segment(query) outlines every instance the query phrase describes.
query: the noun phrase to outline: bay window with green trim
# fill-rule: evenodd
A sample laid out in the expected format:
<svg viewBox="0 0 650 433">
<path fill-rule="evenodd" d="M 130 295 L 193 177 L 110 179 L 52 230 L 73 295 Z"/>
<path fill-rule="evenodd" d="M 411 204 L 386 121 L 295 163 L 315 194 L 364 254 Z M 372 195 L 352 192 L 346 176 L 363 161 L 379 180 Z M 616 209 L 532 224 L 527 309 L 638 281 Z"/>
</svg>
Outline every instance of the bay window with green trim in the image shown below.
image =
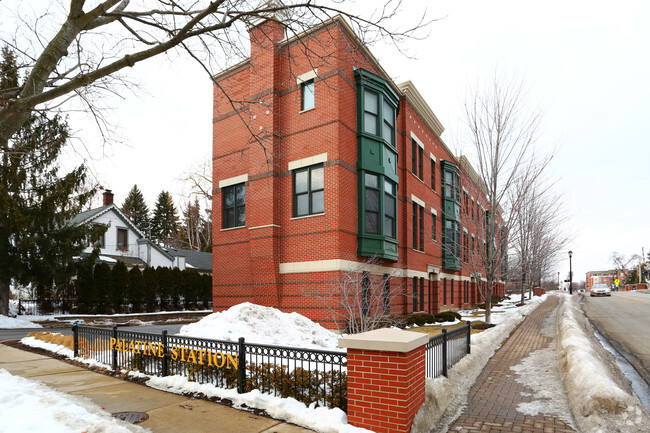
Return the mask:
<svg viewBox="0 0 650 433">
<path fill-rule="evenodd" d="M 398 260 L 397 217 L 397 190 L 399 183 L 397 164 L 396 130 L 399 96 L 390 84 L 382 78 L 362 69 L 354 70 L 357 92 L 357 138 L 358 152 L 357 167 L 358 189 L 358 242 L 357 255 L 365 257 L 375 257 L 393 260 Z"/>
<path fill-rule="evenodd" d="M 442 239 L 443 249 L 442 247 L 443 268 L 455 270 L 461 270 L 461 227 L 460 223 L 461 219 L 460 214 L 460 172 L 458 167 L 454 164 L 448 161 L 442 160 L 440 165 L 442 182 L 442 190 L 443 225 L 442 229 L 443 235 Z"/>
</svg>

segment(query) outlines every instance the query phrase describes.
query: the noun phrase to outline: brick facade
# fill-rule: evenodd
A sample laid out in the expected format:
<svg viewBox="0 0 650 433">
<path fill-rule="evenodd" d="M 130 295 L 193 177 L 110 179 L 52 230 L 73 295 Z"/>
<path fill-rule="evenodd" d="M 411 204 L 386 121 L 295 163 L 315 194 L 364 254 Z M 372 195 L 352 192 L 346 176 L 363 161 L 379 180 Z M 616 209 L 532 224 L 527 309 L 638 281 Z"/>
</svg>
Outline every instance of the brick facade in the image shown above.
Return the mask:
<svg viewBox="0 0 650 433">
<path fill-rule="evenodd" d="M 270 19 L 250 29 L 251 58 L 215 76 L 213 130 L 213 304 L 216 312 L 245 301 L 301 313 L 328 327 L 339 327 L 323 299 L 332 299 L 333 281 L 343 278 L 350 269 L 366 269 L 374 275 L 389 275 L 390 290 L 400 292 L 390 298 L 390 314 L 404 315 L 418 311 L 435 312 L 466 307 L 481 301 L 476 288 L 480 281 L 479 269 L 470 265 L 473 251 L 469 247 L 482 248 L 479 211 L 486 201 L 471 174 L 462 168 L 468 164 L 463 157 L 456 158 L 440 138 L 442 127 L 412 84 L 395 85 L 346 24 L 338 17 L 302 35 L 286 40 L 282 25 Z M 358 218 L 359 172 L 356 70 L 363 70 L 385 81 L 390 91 L 399 95 L 395 145 L 397 153 L 397 222 L 398 260 L 376 259 L 368 266 L 366 257 L 358 256 L 360 222 Z M 443 236 L 442 161 L 447 161 L 460 169 L 462 186 L 476 207 L 474 218 L 469 209 L 459 217 L 468 248 L 467 257 L 459 257 L 460 269 L 445 269 L 442 262 Z M 294 216 L 294 178 L 297 168 L 314 166 L 311 162 L 323 165 L 323 211 L 306 216 Z M 244 185 L 245 207 L 234 212 L 245 213 L 245 224 L 226 227 L 224 212 L 231 212 L 232 203 L 224 205 L 234 185 Z M 315 107 L 304 111 L 301 107 L 302 82 L 313 79 Z M 416 145 L 416 156 L 422 158 L 422 172 L 412 170 L 413 151 Z M 413 238 L 419 236 L 421 223 L 424 243 L 414 248 Z M 414 204 L 422 209 L 414 220 Z M 432 230 L 434 215 L 437 223 L 435 237 Z M 500 284 L 497 292 L 504 294 Z"/>
</svg>

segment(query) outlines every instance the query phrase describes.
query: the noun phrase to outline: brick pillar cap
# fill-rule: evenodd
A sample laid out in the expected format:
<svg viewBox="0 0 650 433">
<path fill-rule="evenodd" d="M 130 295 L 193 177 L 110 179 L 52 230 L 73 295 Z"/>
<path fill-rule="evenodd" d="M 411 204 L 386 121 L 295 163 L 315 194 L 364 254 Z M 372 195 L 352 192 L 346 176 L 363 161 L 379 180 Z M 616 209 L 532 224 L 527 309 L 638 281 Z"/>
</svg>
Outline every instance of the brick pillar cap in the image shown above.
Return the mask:
<svg viewBox="0 0 650 433">
<path fill-rule="evenodd" d="M 430 338 L 427 334 L 416 332 L 405 331 L 398 329 L 385 328 L 343 337 L 339 338 L 339 346 L 345 348 L 365 350 L 370 350 L 396 352 L 406 353 L 426 344 Z"/>
</svg>

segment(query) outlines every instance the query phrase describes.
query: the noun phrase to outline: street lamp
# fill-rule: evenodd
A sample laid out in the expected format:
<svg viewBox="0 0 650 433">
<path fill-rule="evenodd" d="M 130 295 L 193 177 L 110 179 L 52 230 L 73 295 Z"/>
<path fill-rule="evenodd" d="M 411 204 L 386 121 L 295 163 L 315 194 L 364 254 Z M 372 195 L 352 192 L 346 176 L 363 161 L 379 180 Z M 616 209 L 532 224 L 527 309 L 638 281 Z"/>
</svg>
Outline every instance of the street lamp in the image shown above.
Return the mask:
<svg viewBox="0 0 650 433">
<path fill-rule="evenodd" d="M 557 288 L 559 291 L 561 287 L 560 284 L 560 273 L 558 270 L 558 283 Z"/>
<path fill-rule="evenodd" d="M 570 251 L 568 253 L 570 261 L 570 265 L 569 282 L 569 293 L 571 296 L 572 292 L 572 257 L 573 253 L 574 252 Z"/>
</svg>

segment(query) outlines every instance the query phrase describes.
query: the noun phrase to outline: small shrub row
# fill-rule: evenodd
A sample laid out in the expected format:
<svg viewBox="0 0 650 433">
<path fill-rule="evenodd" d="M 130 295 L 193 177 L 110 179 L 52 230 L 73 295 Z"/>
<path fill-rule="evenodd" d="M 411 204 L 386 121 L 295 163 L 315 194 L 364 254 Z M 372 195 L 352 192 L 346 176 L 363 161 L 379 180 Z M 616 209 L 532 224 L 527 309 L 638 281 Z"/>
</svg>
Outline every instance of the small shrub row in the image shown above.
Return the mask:
<svg viewBox="0 0 650 433">
<path fill-rule="evenodd" d="M 445 311 L 434 315 L 425 313 L 421 314 L 414 314 L 410 315 L 405 318 L 404 323 L 407 326 L 411 326 L 415 325 L 420 326 L 427 324 L 446 322 L 452 322 L 456 320 L 461 320 L 461 315 L 454 311 Z"/>
</svg>

